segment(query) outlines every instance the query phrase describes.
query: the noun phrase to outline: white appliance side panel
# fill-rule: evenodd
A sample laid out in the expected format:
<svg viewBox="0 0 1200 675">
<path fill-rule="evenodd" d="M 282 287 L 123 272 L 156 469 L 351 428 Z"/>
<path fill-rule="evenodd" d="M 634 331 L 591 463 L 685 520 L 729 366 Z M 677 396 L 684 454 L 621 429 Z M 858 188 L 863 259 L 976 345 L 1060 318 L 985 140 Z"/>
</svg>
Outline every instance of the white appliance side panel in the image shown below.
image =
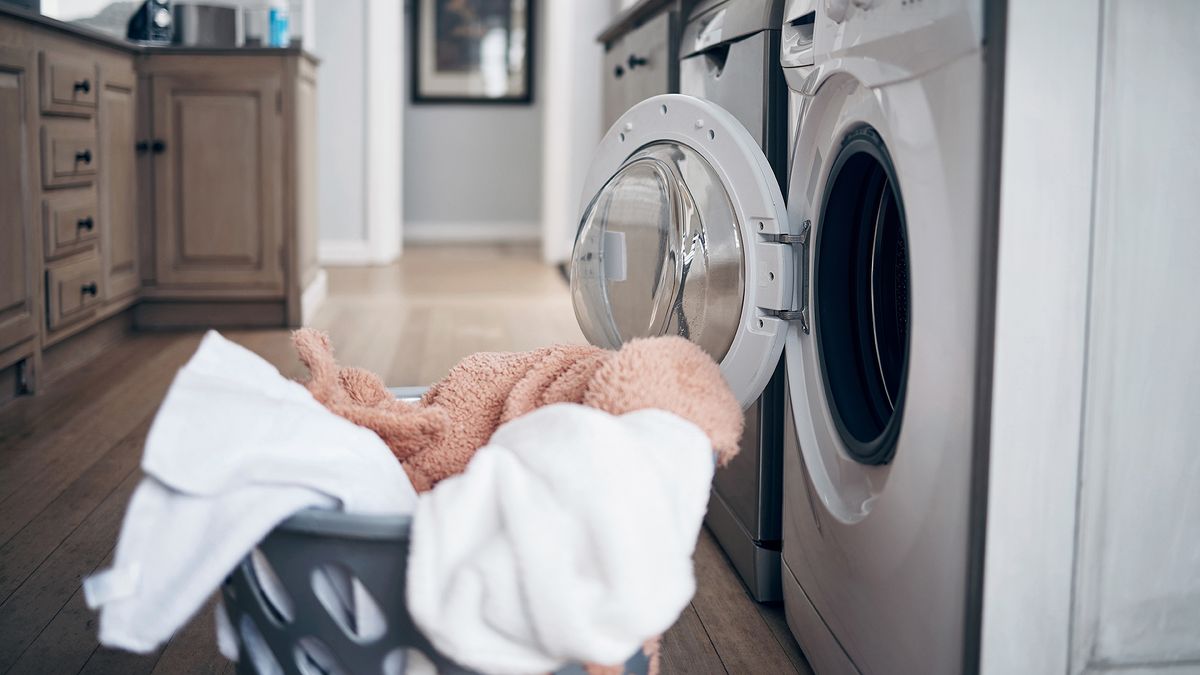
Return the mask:
<svg viewBox="0 0 1200 675">
<path fill-rule="evenodd" d="M 1067 669 L 1082 387 L 1084 370 L 1089 246 L 1091 223 L 1100 5 L 1093 0 L 1009 0 L 996 304 L 992 420 L 980 671 L 986 675 L 1018 673 L 1065 673 Z"/>
<path fill-rule="evenodd" d="M 1036 0 L 1010 0 L 1009 6 L 996 341 L 981 670 L 986 673 L 1200 672 L 1200 456 L 1192 439 L 1200 405 L 1200 313 L 1196 310 L 1195 252 L 1200 249 L 1200 225 L 1191 204 L 1200 181 L 1200 132 L 1191 112 L 1200 107 L 1200 59 L 1191 47 L 1194 27 L 1200 24 L 1200 4 L 1184 0 L 1043 3 Z"/>
<path fill-rule="evenodd" d="M 1190 673 L 1200 670 L 1200 450 L 1196 441 L 1200 409 L 1200 300 L 1197 284 L 1200 220 L 1194 205 L 1200 180 L 1200 129 L 1194 116 L 1200 107 L 1200 62 L 1194 38 L 1200 22 L 1200 4 L 1192 0 L 1109 0 L 1103 19 L 1102 59 L 1088 356 L 1085 399 L 1072 672 L 1160 672 L 1183 664 Z"/>
</svg>

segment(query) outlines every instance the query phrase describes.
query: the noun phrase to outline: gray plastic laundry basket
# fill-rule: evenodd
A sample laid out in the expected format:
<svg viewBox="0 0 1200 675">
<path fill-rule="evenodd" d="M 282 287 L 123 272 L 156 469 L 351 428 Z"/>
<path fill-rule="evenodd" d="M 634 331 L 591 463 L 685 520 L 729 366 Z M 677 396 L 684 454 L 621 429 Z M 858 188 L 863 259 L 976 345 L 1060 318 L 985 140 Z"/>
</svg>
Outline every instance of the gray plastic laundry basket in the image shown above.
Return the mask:
<svg viewBox="0 0 1200 675">
<path fill-rule="evenodd" d="M 244 559 L 222 585 L 225 608 L 239 643 L 238 673 L 242 675 L 402 675 L 411 659 L 427 659 L 439 673 L 471 673 L 439 653 L 417 629 L 405 605 L 406 568 L 411 520 L 408 516 L 366 516 L 309 509 L 290 518 L 272 531 L 252 554 Z M 649 659 L 639 650 L 624 666 L 627 673 L 646 675 Z M 402 398 L 419 396 L 422 389 L 393 390 Z M 574 664 L 558 673 L 583 673 L 583 667 Z"/>
</svg>

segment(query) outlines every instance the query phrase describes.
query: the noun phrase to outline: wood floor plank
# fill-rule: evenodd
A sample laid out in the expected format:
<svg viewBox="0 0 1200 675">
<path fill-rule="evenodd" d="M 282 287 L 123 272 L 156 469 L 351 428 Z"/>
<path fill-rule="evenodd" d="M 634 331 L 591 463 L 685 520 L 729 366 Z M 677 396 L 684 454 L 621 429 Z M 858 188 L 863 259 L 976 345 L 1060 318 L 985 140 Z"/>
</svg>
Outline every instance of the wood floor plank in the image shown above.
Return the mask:
<svg viewBox="0 0 1200 675">
<path fill-rule="evenodd" d="M 100 646 L 95 649 L 78 675 L 147 675 L 154 669 L 161 655 L 161 651 L 149 654 L 137 654 L 108 648 Z"/>
<path fill-rule="evenodd" d="M 146 356 L 145 365 L 132 371 L 102 396 L 96 397 L 99 404 L 73 415 L 64 410 L 63 420 L 30 443 L 36 450 L 26 461 L 7 469 L 0 479 L 0 512 L 5 516 L 0 522 L 0 542 L 6 542 L 61 493 L 93 463 L 133 430 L 146 414 L 157 407 L 176 371 L 195 350 L 197 336 L 182 336 L 158 352 Z"/>
<path fill-rule="evenodd" d="M 7 675 L 38 675 L 44 673 L 77 673 L 84 667 L 97 647 L 97 627 L 94 613 L 87 608 L 81 588 L 77 588 L 68 600 L 19 657 Z M 111 565 L 111 554 L 94 568 Z"/>
<path fill-rule="evenodd" d="M 725 667 L 731 673 L 796 673 L 794 667 L 735 575 L 728 561 L 707 530 L 703 530 L 697 546 L 695 561 L 698 584 L 693 604 L 702 623 Z"/>
<path fill-rule="evenodd" d="M 127 371 L 145 361 L 146 354 L 155 352 L 168 342 L 175 340 L 176 336 L 164 334 L 135 334 L 105 352 L 104 358 L 94 359 L 75 370 L 64 381 L 60 381 L 33 396 L 21 397 L 4 406 L 0 415 L 0 473 L 7 474 L 16 458 L 31 451 L 29 441 L 61 423 L 64 417 L 95 403 L 100 399 L 97 392 L 106 392 Z"/>
<path fill-rule="evenodd" d="M 773 603 L 771 604 L 759 604 L 757 608 L 760 614 L 770 629 L 777 642 L 783 650 L 797 672 L 803 675 L 814 675 L 811 667 L 788 627 L 782 603 Z"/>
<path fill-rule="evenodd" d="M 79 589 L 82 578 L 94 570 L 112 550 L 127 501 L 140 478 L 137 472 L 130 474 L 81 524 L 0 606 L 0 673 L 13 665 L 26 649 Z"/>
<path fill-rule="evenodd" d="M 148 413 L 139 425 L 100 459 L 91 466 L 48 506 L 7 542 L 0 546 L 0 602 L 7 598 L 92 512 L 109 494 L 138 468 L 145 437 L 149 428 L 151 418 Z"/>
<path fill-rule="evenodd" d="M 176 633 L 165 648 L 151 675 L 174 675 L 178 673 L 187 673 L 197 675 L 218 675 L 224 672 L 229 663 L 219 652 L 216 643 L 213 613 L 217 598 L 216 594 L 210 599 L 185 627 Z"/>
<path fill-rule="evenodd" d="M 727 672 L 701 622 L 693 605 L 689 604 L 684 610 L 674 626 L 663 637 L 661 648 L 661 662 L 660 667 L 662 675 L 722 675 Z"/>
</svg>

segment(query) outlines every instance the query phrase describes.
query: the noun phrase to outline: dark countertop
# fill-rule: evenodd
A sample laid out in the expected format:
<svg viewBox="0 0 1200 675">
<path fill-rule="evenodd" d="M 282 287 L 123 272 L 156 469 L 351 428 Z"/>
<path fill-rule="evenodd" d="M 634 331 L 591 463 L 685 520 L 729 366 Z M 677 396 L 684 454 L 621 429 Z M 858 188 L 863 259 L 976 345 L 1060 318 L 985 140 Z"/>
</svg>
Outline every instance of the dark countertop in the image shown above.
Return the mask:
<svg viewBox="0 0 1200 675">
<path fill-rule="evenodd" d="M 315 63 L 319 63 L 319 59 L 299 46 L 285 47 L 192 47 L 180 45 L 156 46 L 140 45 L 91 28 L 61 21 L 38 13 L 27 11 L 12 5 L 0 3 L 0 17 L 11 18 L 42 27 L 58 33 L 133 54 L 241 55 L 301 55 Z"/>
</svg>

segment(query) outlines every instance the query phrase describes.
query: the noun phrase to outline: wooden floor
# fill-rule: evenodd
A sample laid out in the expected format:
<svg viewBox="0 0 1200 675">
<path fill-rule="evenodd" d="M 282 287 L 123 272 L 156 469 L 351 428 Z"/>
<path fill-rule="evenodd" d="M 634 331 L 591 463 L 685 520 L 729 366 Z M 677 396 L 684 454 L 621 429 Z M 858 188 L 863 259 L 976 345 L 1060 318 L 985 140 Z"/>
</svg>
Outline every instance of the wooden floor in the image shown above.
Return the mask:
<svg viewBox="0 0 1200 675">
<path fill-rule="evenodd" d="M 84 605 L 79 582 L 84 576 L 109 564 L 126 501 L 140 477 L 138 462 L 150 421 L 172 377 L 198 345 L 199 333 L 135 334 L 63 380 L 46 384 L 37 396 L 19 399 L 0 409 L 0 673 L 163 673 L 232 673 L 234 668 L 217 654 L 211 611 L 207 608 L 157 653 L 140 656 L 109 651 L 96 644 L 96 618 Z M 539 264 L 532 248 L 481 247 L 472 249 L 410 248 L 399 265 L 383 268 L 330 270 L 330 296 L 312 323 L 330 333 L 342 361 L 376 370 L 396 385 L 429 383 L 464 355 L 481 350 L 522 350 L 557 342 L 581 342 L 566 287 L 557 271 Z M 788 631 L 780 608 L 760 606 L 749 599 L 719 548 L 705 531 L 696 552 L 698 594 L 663 641 L 664 673 L 808 673 L 804 659 Z M 229 337 L 262 355 L 291 377 L 303 374 L 289 347 L 287 330 L 227 331 Z"/>
</svg>

